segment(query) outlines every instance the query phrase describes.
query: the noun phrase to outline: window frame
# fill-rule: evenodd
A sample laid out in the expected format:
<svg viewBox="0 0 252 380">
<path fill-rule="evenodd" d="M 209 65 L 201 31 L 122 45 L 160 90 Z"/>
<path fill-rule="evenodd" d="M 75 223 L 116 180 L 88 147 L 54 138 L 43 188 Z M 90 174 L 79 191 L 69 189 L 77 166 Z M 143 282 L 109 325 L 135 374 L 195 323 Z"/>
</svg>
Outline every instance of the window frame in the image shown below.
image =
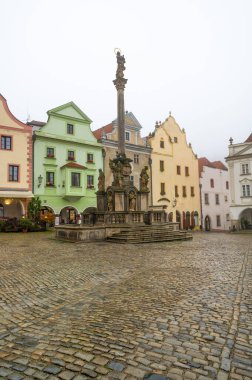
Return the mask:
<svg viewBox="0 0 252 380">
<path fill-rule="evenodd" d="M 221 227 L 221 216 L 220 215 L 216 215 L 216 225 L 217 227 Z"/>
<path fill-rule="evenodd" d="M 13 136 L 11 135 L 1 135 L 1 141 L 0 150 L 11 151 L 13 151 Z M 7 148 L 6 139 L 10 139 L 10 148 Z M 2 146 L 4 145 L 4 147 Z M 3 143 L 4 141 L 4 144 Z"/>
<path fill-rule="evenodd" d="M 139 154 L 134 154 L 134 162 L 135 164 L 139 164 Z"/>
<path fill-rule="evenodd" d="M 75 151 L 73 150 L 68 150 L 67 153 L 67 160 L 70 161 L 75 161 Z M 69 153 L 73 153 L 73 155 L 69 155 Z"/>
<path fill-rule="evenodd" d="M 163 148 L 161 149 L 165 148 L 164 140 L 162 138 L 160 141 L 160 148 Z"/>
<path fill-rule="evenodd" d="M 217 192 L 215 195 L 215 205 L 220 205 L 220 196 Z"/>
<path fill-rule="evenodd" d="M 74 135 L 74 124 L 67 123 L 67 134 L 72 135 Z"/>
<path fill-rule="evenodd" d="M 160 172 L 164 172 L 165 168 L 164 170 L 164 160 L 160 160 L 160 165 L 159 166 Z"/>
<path fill-rule="evenodd" d="M 205 205 L 209 205 L 209 194 L 208 193 L 204 193 L 204 203 Z"/>
<path fill-rule="evenodd" d="M 186 185 L 185 187 L 183 184 L 182 189 L 182 195 L 184 198 L 187 197 Z"/>
<path fill-rule="evenodd" d="M 87 188 L 91 189 L 94 188 L 94 175 L 88 174 L 87 177 Z M 92 184 L 89 183 L 89 179 L 92 178 Z"/>
<path fill-rule="evenodd" d="M 55 172 L 53 171 L 46 171 L 46 187 L 55 187 Z M 52 176 L 52 182 L 50 178 L 50 177 Z"/>
<path fill-rule="evenodd" d="M 54 158 L 55 156 L 55 148 L 53 147 L 46 147 L 46 157 L 49 158 Z M 49 153 L 49 150 L 52 150 L 53 152 L 54 153 Z"/>
<path fill-rule="evenodd" d="M 131 137 L 131 133 L 129 131 L 125 131 L 125 141 L 130 142 Z M 128 135 L 128 139 L 127 137 Z"/>
<path fill-rule="evenodd" d="M 81 187 L 81 173 L 79 172 L 71 172 L 71 187 Z M 77 181 L 73 180 L 74 178 L 75 175 L 78 179 Z"/>
<path fill-rule="evenodd" d="M 165 195 L 166 193 L 165 188 L 165 184 L 166 183 L 162 182 L 160 184 L 160 193 L 161 195 Z"/>
<path fill-rule="evenodd" d="M 187 166 L 185 166 L 185 176 L 188 177 L 189 175 L 189 167 Z"/>
<path fill-rule="evenodd" d="M 176 166 L 177 175 L 181 175 L 181 166 L 179 165 Z"/>
<path fill-rule="evenodd" d="M 87 153 L 87 162 L 90 163 L 94 163 L 94 154 L 92 153 Z M 92 158 L 91 160 L 89 156 L 92 156 Z"/>
<path fill-rule="evenodd" d="M 210 180 L 210 187 L 213 188 L 214 188 L 214 180 L 212 177 Z"/>
<path fill-rule="evenodd" d="M 8 164 L 8 182 L 20 182 L 20 165 L 18 164 Z M 12 168 L 17 168 L 17 179 L 11 179 L 11 177 L 13 177 L 14 172 L 11 173 L 10 170 Z"/>
</svg>

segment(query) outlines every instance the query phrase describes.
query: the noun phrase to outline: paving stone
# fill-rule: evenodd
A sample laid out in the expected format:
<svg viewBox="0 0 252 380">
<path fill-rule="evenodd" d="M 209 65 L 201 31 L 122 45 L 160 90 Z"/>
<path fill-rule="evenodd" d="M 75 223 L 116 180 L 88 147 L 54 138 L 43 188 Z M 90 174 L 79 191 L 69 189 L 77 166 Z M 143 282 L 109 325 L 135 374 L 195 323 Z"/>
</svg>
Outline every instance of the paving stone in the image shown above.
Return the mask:
<svg viewBox="0 0 252 380">
<path fill-rule="evenodd" d="M 43 371 L 47 373 L 55 375 L 59 373 L 59 372 L 63 369 L 55 365 L 49 365 L 45 367 Z"/>
<path fill-rule="evenodd" d="M 123 363 L 117 362 L 111 361 L 113 362 L 109 362 L 107 366 L 109 368 L 115 371 L 122 372 L 125 367 L 125 365 L 121 364 Z"/>
</svg>

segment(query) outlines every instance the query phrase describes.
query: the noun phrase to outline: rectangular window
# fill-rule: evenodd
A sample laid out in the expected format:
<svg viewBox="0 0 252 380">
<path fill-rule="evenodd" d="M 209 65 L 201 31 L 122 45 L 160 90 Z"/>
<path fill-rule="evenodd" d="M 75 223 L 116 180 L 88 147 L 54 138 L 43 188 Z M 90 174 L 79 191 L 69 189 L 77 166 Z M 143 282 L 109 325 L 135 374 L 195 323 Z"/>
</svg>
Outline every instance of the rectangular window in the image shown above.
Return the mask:
<svg viewBox="0 0 252 380">
<path fill-rule="evenodd" d="M 72 171 L 71 176 L 71 186 L 80 187 L 80 173 L 73 173 Z"/>
<path fill-rule="evenodd" d="M 189 176 L 189 167 L 186 166 L 185 169 L 185 176 Z"/>
<path fill-rule="evenodd" d="M 204 196 L 204 201 L 205 205 L 209 205 L 209 197 L 208 193 L 205 193 Z"/>
<path fill-rule="evenodd" d="M 93 188 L 94 186 L 94 176 L 92 175 L 87 175 L 87 187 L 89 188 Z"/>
<path fill-rule="evenodd" d="M 230 215 L 228 214 L 226 214 L 226 221 L 230 221 Z"/>
<path fill-rule="evenodd" d="M 54 186 L 54 172 L 46 172 L 46 186 Z"/>
<path fill-rule="evenodd" d="M 130 133 L 129 132 L 125 132 L 125 139 L 126 141 L 130 141 Z"/>
<path fill-rule="evenodd" d="M 242 164 L 241 167 L 241 174 L 249 174 L 249 166 L 247 162 L 246 164 Z"/>
<path fill-rule="evenodd" d="M 93 156 L 93 154 L 89 153 L 87 155 L 87 162 L 93 162 L 94 161 Z"/>
<path fill-rule="evenodd" d="M 74 153 L 76 152 L 72 151 L 68 151 L 68 160 L 74 161 L 75 159 L 75 154 Z"/>
<path fill-rule="evenodd" d="M 242 196 L 245 197 L 250 197 L 250 185 L 242 185 Z"/>
<path fill-rule="evenodd" d="M 219 194 L 215 194 L 215 199 L 216 205 L 219 205 L 220 204 L 219 199 Z"/>
<path fill-rule="evenodd" d="M 186 191 L 186 186 L 182 186 L 182 191 L 183 195 L 182 193 L 183 197 L 186 197 L 187 196 Z"/>
<path fill-rule="evenodd" d="M 210 179 L 210 187 L 213 188 L 214 188 L 214 179 Z"/>
<path fill-rule="evenodd" d="M 164 170 L 164 161 L 162 160 L 160 160 L 160 171 L 163 172 Z"/>
<path fill-rule="evenodd" d="M 179 165 L 177 165 L 177 174 L 180 175 L 181 173 L 181 169 Z"/>
<path fill-rule="evenodd" d="M 9 165 L 9 181 L 12 182 L 18 182 L 19 180 L 19 166 L 15 165 Z"/>
<path fill-rule="evenodd" d="M 165 183 L 161 183 L 160 190 L 160 194 L 163 195 L 165 194 Z"/>
<path fill-rule="evenodd" d="M 177 137 L 174 137 L 174 143 L 178 143 L 178 141 Z"/>
<path fill-rule="evenodd" d="M 226 203 L 228 200 L 228 196 L 224 195 L 226 196 L 224 198 Z"/>
<path fill-rule="evenodd" d="M 195 195 L 194 191 L 194 187 L 191 187 L 191 197 L 194 197 Z"/>
<path fill-rule="evenodd" d="M 216 217 L 216 221 L 217 227 L 220 227 L 221 225 L 221 220 L 220 215 L 217 215 Z"/>
<path fill-rule="evenodd" d="M 134 163 L 138 164 L 139 162 L 139 155 L 138 154 L 134 154 Z"/>
<path fill-rule="evenodd" d="M 130 180 L 134 186 L 134 176 L 130 176 Z"/>
<path fill-rule="evenodd" d="M 175 184 L 175 197 L 179 197 L 178 188 L 177 184 L 176 186 Z"/>
<path fill-rule="evenodd" d="M 50 158 L 54 158 L 54 148 L 47 147 L 47 157 Z"/>
<path fill-rule="evenodd" d="M 4 150 L 12 150 L 12 137 L 10 136 L 1 136 L 1 149 Z"/>
<path fill-rule="evenodd" d="M 230 182 L 226 181 L 226 188 L 228 191 L 229 187 L 229 183 Z"/>
<path fill-rule="evenodd" d="M 160 140 L 160 148 L 164 148 L 164 141 L 162 140 Z"/>
<path fill-rule="evenodd" d="M 67 134 L 74 134 L 74 126 L 71 124 L 67 124 Z"/>
</svg>

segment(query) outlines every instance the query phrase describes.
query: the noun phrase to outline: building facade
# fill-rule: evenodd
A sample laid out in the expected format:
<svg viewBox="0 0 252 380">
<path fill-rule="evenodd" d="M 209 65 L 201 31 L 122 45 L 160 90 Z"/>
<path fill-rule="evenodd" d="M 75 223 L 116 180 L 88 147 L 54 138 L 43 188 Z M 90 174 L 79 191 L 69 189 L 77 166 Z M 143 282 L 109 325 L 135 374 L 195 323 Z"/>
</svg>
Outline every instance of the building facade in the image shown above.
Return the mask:
<svg viewBox="0 0 252 380">
<path fill-rule="evenodd" d="M 230 205 L 229 177 L 228 168 L 220 161 L 211 162 L 206 158 L 199 158 L 199 168 L 200 184 L 201 198 L 202 228 L 207 231 L 222 231 L 229 230 L 231 225 L 230 220 L 229 203 Z"/>
<path fill-rule="evenodd" d="M 186 229 L 199 227 L 201 223 L 200 216 L 200 199 L 198 169 L 198 160 L 192 149 L 191 145 L 187 144 L 185 131 L 180 129 L 173 116 L 170 115 L 163 123 L 156 123 L 155 130 L 149 137 L 149 142 L 152 149 L 151 155 L 152 167 L 152 183 L 153 207 L 161 207 L 166 209 L 168 220 L 174 222 L 176 221 L 180 223 L 180 227 Z"/>
<path fill-rule="evenodd" d="M 34 130 L 34 174 L 33 178 L 34 188 L 34 195 L 39 197 L 42 202 L 42 212 L 46 213 L 53 213 L 55 216 L 55 224 L 62 223 L 79 223 L 81 219 L 81 214 L 87 209 L 91 207 L 96 207 L 96 196 L 98 176 L 98 170 L 103 167 L 102 154 L 102 147 L 97 141 L 90 128 L 91 120 L 72 102 L 71 102 L 48 111 L 48 122 L 38 130 Z"/>
<path fill-rule="evenodd" d="M 146 142 L 146 138 L 142 138 L 140 132 L 142 127 L 132 112 L 125 112 L 125 148 L 126 156 L 132 160 L 131 164 L 132 170 L 131 179 L 134 185 L 139 189 L 140 183 L 140 173 L 146 165 L 149 169 L 150 174 L 150 165 L 151 149 Z M 105 187 L 111 186 L 113 179 L 113 175 L 109 165 L 109 161 L 115 158 L 118 150 L 118 131 L 117 120 L 114 120 L 109 124 L 94 131 L 94 135 L 103 146 L 104 165 L 103 169 L 105 176 Z M 151 194 L 149 194 L 149 202 L 151 199 Z M 149 189 L 151 185 L 149 181 Z"/>
<path fill-rule="evenodd" d="M 29 202 L 33 195 L 32 192 L 32 131 L 31 127 L 16 119 L 14 115 L 9 110 L 6 99 L 0 94 L 0 180 L 0 218 L 20 218 L 27 215 L 27 209 Z"/>
<path fill-rule="evenodd" d="M 233 144 L 232 138 L 230 139 L 229 154 L 226 158 L 226 161 L 228 165 L 230 176 L 230 191 L 231 199 L 230 206 L 231 228 L 240 229 L 252 228 L 252 133 L 243 143 Z"/>
</svg>

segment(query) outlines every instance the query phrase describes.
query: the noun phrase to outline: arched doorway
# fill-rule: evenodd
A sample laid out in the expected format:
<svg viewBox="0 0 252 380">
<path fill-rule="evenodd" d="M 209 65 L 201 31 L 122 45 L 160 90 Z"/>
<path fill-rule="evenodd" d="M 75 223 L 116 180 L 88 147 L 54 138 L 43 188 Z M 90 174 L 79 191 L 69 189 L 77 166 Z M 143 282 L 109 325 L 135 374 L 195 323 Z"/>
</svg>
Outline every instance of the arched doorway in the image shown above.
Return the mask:
<svg viewBox="0 0 252 380">
<path fill-rule="evenodd" d="M 176 211 L 176 222 L 179 223 L 179 227 L 181 230 L 181 215 L 179 211 Z"/>
<path fill-rule="evenodd" d="M 51 208 L 47 206 L 43 206 L 40 211 L 40 218 L 43 222 L 44 221 L 50 225 L 48 226 L 54 226 L 55 217 L 54 210 Z"/>
<path fill-rule="evenodd" d="M 168 215 L 168 220 L 169 222 L 173 222 L 173 212 L 170 212 Z"/>
<path fill-rule="evenodd" d="M 68 207 L 64 207 L 60 212 L 60 224 L 76 224 L 77 222 L 77 218 L 78 212 L 75 208 L 71 206 L 66 206 Z"/>
<path fill-rule="evenodd" d="M 246 208 L 248 209 L 243 210 L 240 215 L 239 218 L 241 229 L 252 229 L 252 209 L 250 208 Z"/>
<path fill-rule="evenodd" d="M 193 211 L 191 214 L 191 228 L 195 228 L 194 227 L 199 225 L 199 215 L 197 211 Z"/>
<path fill-rule="evenodd" d="M 190 227 L 190 216 L 191 216 L 189 211 L 185 212 L 187 213 L 183 212 L 183 228 L 185 229 L 189 229 Z"/>
<path fill-rule="evenodd" d="M 207 215 L 205 218 L 204 225 L 205 223 L 205 231 L 210 231 L 211 229 L 211 221 L 209 216 Z"/>
</svg>

